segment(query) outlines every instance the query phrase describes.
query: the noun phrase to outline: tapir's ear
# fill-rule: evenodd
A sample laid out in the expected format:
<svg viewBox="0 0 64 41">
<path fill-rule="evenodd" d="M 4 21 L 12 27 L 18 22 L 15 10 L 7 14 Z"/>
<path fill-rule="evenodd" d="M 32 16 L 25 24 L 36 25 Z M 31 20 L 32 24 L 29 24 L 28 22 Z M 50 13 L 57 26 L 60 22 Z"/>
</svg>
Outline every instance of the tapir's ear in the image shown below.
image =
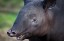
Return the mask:
<svg viewBox="0 0 64 41">
<path fill-rule="evenodd" d="M 56 0 L 44 0 L 43 2 L 43 6 L 44 10 L 46 8 L 52 7 L 56 4 Z"/>
</svg>

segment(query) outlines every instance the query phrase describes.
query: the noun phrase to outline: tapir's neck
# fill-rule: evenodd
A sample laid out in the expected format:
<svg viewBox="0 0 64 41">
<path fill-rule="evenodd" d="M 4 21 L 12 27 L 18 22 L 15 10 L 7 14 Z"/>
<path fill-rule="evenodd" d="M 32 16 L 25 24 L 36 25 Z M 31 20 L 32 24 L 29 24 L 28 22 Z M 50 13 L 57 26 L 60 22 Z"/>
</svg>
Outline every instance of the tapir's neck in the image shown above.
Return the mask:
<svg viewBox="0 0 64 41">
<path fill-rule="evenodd" d="M 64 0 L 57 0 L 56 3 L 57 7 L 58 7 L 62 10 L 64 10 Z"/>
</svg>

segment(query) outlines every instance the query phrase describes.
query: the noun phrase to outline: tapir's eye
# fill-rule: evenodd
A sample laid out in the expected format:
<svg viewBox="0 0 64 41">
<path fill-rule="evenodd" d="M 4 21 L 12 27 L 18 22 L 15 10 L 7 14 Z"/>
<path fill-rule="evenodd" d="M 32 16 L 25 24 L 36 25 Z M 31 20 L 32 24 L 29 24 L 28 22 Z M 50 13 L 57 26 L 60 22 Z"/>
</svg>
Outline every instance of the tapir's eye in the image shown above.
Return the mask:
<svg viewBox="0 0 64 41">
<path fill-rule="evenodd" d="M 37 19 L 33 19 L 33 22 L 37 21 L 35 20 Z"/>
<path fill-rule="evenodd" d="M 37 19 L 35 18 L 33 18 L 31 22 L 34 24 L 38 23 L 37 22 Z"/>
<path fill-rule="evenodd" d="M 30 24 L 34 26 L 35 25 L 37 24 L 37 18 L 36 14 L 29 14 L 28 19 L 29 17 Z"/>
<path fill-rule="evenodd" d="M 36 18 L 34 18 L 33 20 L 32 18 L 31 24 L 32 26 L 37 27 L 38 25 L 37 26 L 38 23 Z"/>
</svg>

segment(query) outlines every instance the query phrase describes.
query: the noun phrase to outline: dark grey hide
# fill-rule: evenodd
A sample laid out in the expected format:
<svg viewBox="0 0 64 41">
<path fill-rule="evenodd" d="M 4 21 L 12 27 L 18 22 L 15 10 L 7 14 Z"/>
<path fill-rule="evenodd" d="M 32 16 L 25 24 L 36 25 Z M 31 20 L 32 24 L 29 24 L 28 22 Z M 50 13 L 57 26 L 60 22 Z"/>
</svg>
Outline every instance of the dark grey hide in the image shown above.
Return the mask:
<svg viewBox="0 0 64 41">
<path fill-rule="evenodd" d="M 50 32 L 49 37 L 50 35 L 50 39 L 52 39 L 54 41 L 64 41 L 64 0 L 57 0 L 56 3 L 56 4 L 52 9 L 53 13 L 54 11 L 54 15 L 55 19 L 54 17 L 54 23 L 53 27 Z"/>
<path fill-rule="evenodd" d="M 64 0 L 55 0 L 57 1 L 53 0 L 55 1 L 47 0 L 24 0 L 25 5 L 24 6 L 20 11 L 15 22 L 13 26 L 7 33 L 9 36 L 14 37 L 18 37 L 22 38 L 22 40 L 27 38 L 31 41 L 64 41 Z"/>
</svg>

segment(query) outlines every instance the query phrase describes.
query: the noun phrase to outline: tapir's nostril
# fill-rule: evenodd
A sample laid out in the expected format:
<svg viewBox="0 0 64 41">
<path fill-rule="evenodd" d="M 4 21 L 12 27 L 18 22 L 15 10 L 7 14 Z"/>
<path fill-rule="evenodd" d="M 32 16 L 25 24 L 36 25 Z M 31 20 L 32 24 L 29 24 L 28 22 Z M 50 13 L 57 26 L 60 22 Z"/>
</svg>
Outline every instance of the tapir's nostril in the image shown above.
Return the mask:
<svg viewBox="0 0 64 41">
<path fill-rule="evenodd" d="M 8 32 L 7 33 L 10 37 L 10 33 Z"/>
<path fill-rule="evenodd" d="M 12 32 L 12 34 L 17 34 L 14 32 Z"/>
<path fill-rule="evenodd" d="M 13 37 L 17 34 L 16 33 L 15 31 L 9 31 L 7 32 L 8 36 Z"/>
</svg>

